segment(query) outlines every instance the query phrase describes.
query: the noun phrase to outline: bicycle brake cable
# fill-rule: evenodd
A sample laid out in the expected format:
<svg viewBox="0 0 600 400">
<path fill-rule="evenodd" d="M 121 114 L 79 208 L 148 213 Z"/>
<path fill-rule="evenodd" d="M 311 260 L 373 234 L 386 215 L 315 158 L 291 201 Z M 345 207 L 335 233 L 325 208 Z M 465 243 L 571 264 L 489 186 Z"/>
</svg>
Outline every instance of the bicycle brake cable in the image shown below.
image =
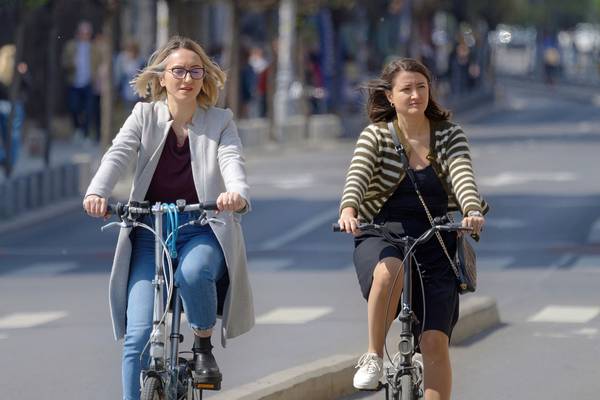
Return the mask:
<svg viewBox="0 0 600 400">
<path fill-rule="evenodd" d="M 402 265 L 404 269 L 404 267 L 408 256 L 412 254 L 415 263 L 420 280 L 422 292 L 423 308 L 423 320 L 421 324 L 421 336 L 424 330 L 425 312 L 426 307 L 425 302 L 425 297 L 424 293 L 425 291 L 421 273 L 416 257 L 412 253 L 418 242 L 423 236 L 422 234 L 409 249 L 404 257 L 402 261 Z M 401 269 L 398 269 L 395 276 L 387 299 L 384 323 L 384 331 L 386 334 L 384 340 L 384 347 L 385 353 L 388 359 L 393 362 L 389 354 L 387 347 L 387 329 L 389 306 L 390 308 L 392 293 L 397 281 L 400 274 Z M 416 348 L 420 342 L 420 338 L 419 336 L 417 343 L 418 344 L 413 347 Z"/>
</svg>

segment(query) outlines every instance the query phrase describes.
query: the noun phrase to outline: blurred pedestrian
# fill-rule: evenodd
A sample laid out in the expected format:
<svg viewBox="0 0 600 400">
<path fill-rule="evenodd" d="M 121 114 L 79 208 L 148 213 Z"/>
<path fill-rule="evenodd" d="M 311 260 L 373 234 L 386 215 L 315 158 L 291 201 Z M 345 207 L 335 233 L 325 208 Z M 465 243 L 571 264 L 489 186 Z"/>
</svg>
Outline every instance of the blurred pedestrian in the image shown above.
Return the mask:
<svg viewBox="0 0 600 400">
<path fill-rule="evenodd" d="M 130 113 L 136 102 L 140 100 L 139 96 L 131 85 L 131 82 L 144 66 L 145 60 L 141 57 L 138 42 L 132 39 L 128 39 L 123 48 L 116 57 L 114 68 L 114 79 L 117 90 L 125 112 Z"/>
<path fill-rule="evenodd" d="M 93 84 L 94 78 L 97 74 L 102 58 L 101 50 L 92 42 L 93 32 L 92 24 L 88 21 L 83 20 L 79 23 L 77 29 L 75 38 L 67 42 L 62 54 L 62 66 L 64 70 L 69 87 L 68 90 L 68 107 L 71 114 L 74 130 L 74 135 L 77 140 L 85 139 L 90 140 L 89 129 L 93 113 Z"/>
<path fill-rule="evenodd" d="M 449 57 L 449 69 L 451 89 L 452 94 L 460 96 L 467 91 L 469 82 L 470 50 L 468 46 L 464 42 L 462 39 L 456 43 L 454 48 Z"/>
<path fill-rule="evenodd" d="M 555 83 L 559 73 L 561 61 L 561 58 L 556 39 L 552 35 L 548 34 L 543 38 L 543 54 L 544 74 L 544 78 L 545 82 L 549 85 L 553 85 Z"/>
<path fill-rule="evenodd" d="M 240 91 L 241 103 L 240 118 L 249 118 L 251 115 L 252 104 L 255 98 L 257 83 L 257 76 L 250 62 L 250 51 L 245 47 L 242 51 L 242 65 L 240 71 Z"/>
<path fill-rule="evenodd" d="M 376 389 L 383 374 L 383 349 L 386 335 L 395 315 L 399 313 L 403 280 L 397 278 L 402 272 L 404 254 L 379 233 L 361 232 L 357 229 L 359 219 L 370 223 L 387 224 L 398 237 L 405 235 L 419 237 L 432 226 L 425 205 L 432 217 L 443 216 L 449 211 L 460 210 L 463 215 L 462 225 L 472 228 L 474 234 L 479 235 L 485 221 L 483 216 L 488 207 L 479 194 L 473 173 L 468 143 L 461 127 L 451 122 L 449 112 L 438 105 L 431 93 L 431 73 L 415 59 L 396 59 L 386 65 L 380 77 L 368 83 L 369 94 L 367 109 L 371 124 L 360 134 L 348 172 L 341 202 L 339 223 L 342 230 L 355 235 L 354 263 L 362 293 L 368 304 L 368 350 L 359 360 L 353 382 L 356 389 Z M 413 329 L 418 349 L 423 355 L 425 399 L 449 400 L 451 396 L 451 367 L 449 355 L 449 339 L 458 318 L 459 305 L 458 282 L 451 265 L 456 250 L 457 238 L 455 233 L 444 232 L 416 248 L 415 255 L 423 283 L 416 272 L 412 298 L 413 312 L 422 325 L 415 323 Z M 409 158 L 403 162 L 396 150 L 388 123 L 392 125 Z M 423 199 L 419 198 L 408 174 L 410 168 L 414 174 Z"/>
<path fill-rule="evenodd" d="M 248 62 L 252 68 L 256 77 L 256 82 L 254 94 L 254 100 L 252 106 L 251 115 L 254 117 L 262 117 L 266 116 L 264 103 L 266 102 L 266 80 L 267 70 L 269 66 L 269 61 L 266 59 L 263 48 L 259 46 L 251 46 Z"/>
<path fill-rule="evenodd" d="M 305 78 L 308 91 L 308 95 L 307 95 L 310 105 L 310 114 L 320 114 L 325 113 L 327 108 L 325 82 L 321 65 L 320 54 L 317 49 L 310 49 L 305 56 Z"/>
<path fill-rule="evenodd" d="M 21 132 L 25 117 L 25 103 L 27 99 L 27 93 L 31 85 L 31 73 L 30 75 L 28 64 L 22 61 L 18 62 L 16 69 L 18 75 L 18 79 L 15 98 L 11 98 L 11 90 L 15 77 L 16 47 L 12 44 L 6 44 L 0 48 L 0 140 L 1 144 L 0 149 L 0 162 L 4 162 L 7 155 L 7 145 L 10 134 L 11 142 L 10 155 L 11 165 L 14 165 L 17 161 L 21 143 Z M 10 119 L 12 111 L 12 124 Z"/>
<path fill-rule="evenodd" d="M 108 198 L 118 180 L 132 161 L 137 166 L 129 200 L 170 203 L 182 198 L 189 204 L 216 200 L 219 212 L 216 216 L 223 224 L 212 221 L 207 225 L 189 225 L 179 231 L 174 282 L 179 289 L 187 319 L 195 335 L 193 352 L 195 363 L 194 379 L 196 383 L 220 384 L 222 376 L 212 352 L 211 338 L 217 315 L 222 316 L 221 333 L 222 343 L 251 329 L 254 323 L 252 297 L 247 271 L 244 240 L 240 224 L 240 215 L 250 211 L 248 187 L 240 141 L 231 111 L 214 107 L 227 76 L 217 64 L 213 63 L 199 44 L 187 38 L 174 37 L 152 55 L 147 66 L 134 78 L 134 86 L 140 97 L 150 96 L 151 103 L 138 102 L 104 156 L 83 200 L 83 206 L 89 215 L 100 218 L 106 215 Z M 154 293 L 152 283 L 155 272 L 154 236 L 142 227 L 121 229 L 110 279 L 110 303 L 114 332 L 117 339 L 124 338 L 122 365 L 123 399 L 140 399 L 140 372 L 149 366 L 149 354 L 143 351 L 152 331 Z M 194 213 L 182 213 L 178 220 L 183 223 L 197 217 Z M 151 227 L 155 223 L 149 215 L 142 221 Z"/>
</svg>

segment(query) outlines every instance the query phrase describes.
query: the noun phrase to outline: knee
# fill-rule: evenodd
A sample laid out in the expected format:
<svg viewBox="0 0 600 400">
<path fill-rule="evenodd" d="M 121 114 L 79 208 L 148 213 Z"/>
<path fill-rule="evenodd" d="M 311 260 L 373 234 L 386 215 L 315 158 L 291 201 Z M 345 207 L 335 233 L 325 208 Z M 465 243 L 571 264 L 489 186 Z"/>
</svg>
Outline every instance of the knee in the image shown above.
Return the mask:
<svg viewBox="0 0 600 400">
<path fill-rule="evenodd" d="M 397 276 L 401 275 L 403 266 L 400 260 L 396 259 L 388 258 L 379 262 L 376 267 L 373 274 L 373 285 L 380 288 L 386 288 L 390 287 L 393 283 Z M 395 284 L 401 283 L 401 277 L 399 277 Z"/>
<path fill-rule="evenodd" d="M 152 326 L 151 325 L 147 326 L 128 327 L 124 340 L 124 352 L 131 354 L 137 354 L 141 353 L 144 347 L 148 341 L 150 337 Z"/>
<path fill-rule="evenodd" d="M 222 261 L 216 257 L 213 257 L 209 255 L 205 255 L 187 260 L 180 265 L 176 273 L 176 279 L 179 284 L 185 282 L 190 283 L 204 281 L 214 282 L 217 278 L 217 272 Z"/>
<path fill-rule="evenodd" d="M 449 340 L 447 335 L 440 331 L 427 331 L 423 333 L 419 346 L 425 358 L 432 360 L 441 359 L 448 357 Z"/>
</svg>

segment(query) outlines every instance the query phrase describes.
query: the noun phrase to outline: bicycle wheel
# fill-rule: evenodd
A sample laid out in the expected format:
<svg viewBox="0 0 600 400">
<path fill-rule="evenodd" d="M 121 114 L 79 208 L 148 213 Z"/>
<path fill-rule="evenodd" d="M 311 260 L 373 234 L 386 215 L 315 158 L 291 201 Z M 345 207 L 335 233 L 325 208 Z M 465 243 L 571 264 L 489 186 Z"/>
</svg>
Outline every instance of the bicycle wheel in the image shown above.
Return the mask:
<svg viewBox="0 0 600 400">
<path fill-rule="evenodd" d="M 162 388 L 162 382 L 158 377 L 154 376 L 149 376 L 144 382 L 141 392 L 140 400 L 163 400 L 164 398 Z"/>
<path fill-rule="evenodd" d="M 416 400 L 413 383 L 412 375 L 408 374 L 401 376 L 400 381 L 401 388 L 400 397 L 401 400 Z"/>
</svg>

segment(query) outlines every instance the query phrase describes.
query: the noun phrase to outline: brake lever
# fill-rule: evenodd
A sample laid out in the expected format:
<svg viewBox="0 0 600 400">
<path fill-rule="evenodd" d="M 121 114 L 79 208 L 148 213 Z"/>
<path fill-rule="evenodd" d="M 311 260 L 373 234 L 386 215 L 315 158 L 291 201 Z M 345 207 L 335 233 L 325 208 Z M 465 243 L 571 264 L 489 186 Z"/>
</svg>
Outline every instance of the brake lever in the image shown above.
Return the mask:
<svg viewBox="0 0 600 400">
<path fill-rule="evenodd" d="M 211 222 L 218 224 L 225 225 L 227 223 L 219 219 L 211 217 L 202 216 L 202 217 L 196 220 L 191 224 L 196 225 L 204 226 Z"/>
<path fill-rule="evenodd" d="M 118 226 L 121 228 L 128 228 L 132 226 L 130 225 L 129 225 L 123 221 L 119 222 L 113 221 L 115 222 L 111 222 L 105 225 L 100 228 L 103 233 L 105 230 L 114 226 Z"/>
</svg>

